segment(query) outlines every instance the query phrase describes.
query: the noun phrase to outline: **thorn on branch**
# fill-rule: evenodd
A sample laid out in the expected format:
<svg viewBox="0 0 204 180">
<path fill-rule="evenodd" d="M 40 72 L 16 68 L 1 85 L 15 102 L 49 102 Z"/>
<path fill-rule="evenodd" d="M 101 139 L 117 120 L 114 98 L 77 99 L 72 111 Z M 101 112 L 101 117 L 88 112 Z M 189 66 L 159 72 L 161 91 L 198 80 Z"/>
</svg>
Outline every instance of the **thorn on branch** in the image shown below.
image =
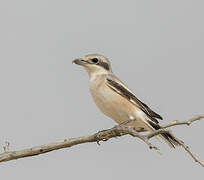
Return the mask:
<svg viewBox="0 0 204 180">
<path fill-rule="evenodd" d="M 9 149 L 10 143 L 6 141 L 5 144 L 5 146 L 3 146 L 4 152 L 4 153 L 8 153 L 9 151 Z"/>
</svg>

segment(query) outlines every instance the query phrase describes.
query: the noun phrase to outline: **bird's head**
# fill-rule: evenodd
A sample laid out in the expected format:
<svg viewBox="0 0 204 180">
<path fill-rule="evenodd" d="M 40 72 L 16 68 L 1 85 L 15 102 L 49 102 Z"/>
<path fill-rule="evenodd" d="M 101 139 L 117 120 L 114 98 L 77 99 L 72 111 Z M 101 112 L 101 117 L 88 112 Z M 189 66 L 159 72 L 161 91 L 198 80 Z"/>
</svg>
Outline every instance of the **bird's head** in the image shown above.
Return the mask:
<svg viewBox="0 0 204 180">
<path fill-rule="evenodd" d="M 87 55 L 82 58 L 80 58 L 73 60 L 73 63 L 83 66 L 86 70 L 88 73 L 90 78 L 92 75 L 101 74 L 107 74 L 111 72 L 112 72 L 111 67 L 109 60 L 105 57 L 101 55 L 97 54 L 90 54 L 88 55 Z"/>
</svg>

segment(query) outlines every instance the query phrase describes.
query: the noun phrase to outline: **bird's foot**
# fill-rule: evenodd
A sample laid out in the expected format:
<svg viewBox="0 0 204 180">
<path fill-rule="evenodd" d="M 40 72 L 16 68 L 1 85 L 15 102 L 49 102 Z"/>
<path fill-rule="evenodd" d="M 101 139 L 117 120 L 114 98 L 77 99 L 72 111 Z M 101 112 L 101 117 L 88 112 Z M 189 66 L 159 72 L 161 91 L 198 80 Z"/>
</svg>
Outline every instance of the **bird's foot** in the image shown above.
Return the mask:
<svg viewBox="0 0 204 180">
<path fill-rule="evenodd" d="M 96 135 L 96 136 L 98 140 L 97 139 L 97 144 L 100 145 L 100 141 L 108 141 L 110 137 L 110 134 L 105 132 L 109 131 L 107 130 L 103 130 L 99 131 Z"/>
</svg>

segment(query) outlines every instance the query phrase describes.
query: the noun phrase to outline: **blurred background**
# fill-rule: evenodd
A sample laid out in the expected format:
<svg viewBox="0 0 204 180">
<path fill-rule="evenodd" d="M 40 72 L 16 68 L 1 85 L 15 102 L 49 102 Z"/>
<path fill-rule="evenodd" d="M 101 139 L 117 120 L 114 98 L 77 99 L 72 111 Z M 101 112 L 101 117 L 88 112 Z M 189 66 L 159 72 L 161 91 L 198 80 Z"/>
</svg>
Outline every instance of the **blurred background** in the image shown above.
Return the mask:
<svg viewBox="0 0 204 180">
<path fill-rule="evenodd" d="M 130 0 L 122 1 L 106 0 L 100 1 L 88 0 L 84 1 L 74 0 L 30 0 L 0 0 L 0 7 L 0 146 L 3 153 L 4 141 L 10 141 L 10 150 L 16 150 L 57 141 L 66 138 L 87 135 L 115 125 L 113 121 L 99 112 L 91 98 L 88 86 L 88 77 L 84 69 L 72 64 L 72 60 L 90 53 L 99 53 L 108 57 L 112 63 L 112 68 L 115 74 L 135 93 L 138 98 L 147 104 L 155 111 L 162 115 L 164 119 L 161 124 L 169 123 L 174 120 L 186 120 L 196 115 L 204 113 L 204 100 L 203 96 L 204 88 L 203 80 L 204 54 L 204 35 L 203 10 L 204 2 L 200 0 L 174 0 L 168 1 L 158 0 L 150 1 Z M 27 180 L 46 179 L 53 180 L 57 178 L 64 179 L 119 179 L 155 178 L 159 179 L 186 178 L 191 179 L 203 175 L 203 169 L 181 148 L 173 150 L 163 143 L 153 141 L 163 152 L 162 156 L 148 149 L 144 143 L 137 139 L 127 136 L 103 142 L 98 147 L 96 143 L 86 144 L 52 152 L 43 155 L 21 159 L 0 164 L 1 178 L 5 180 L 16 179 Z M 174 127 L 174 133 L 180 138 L 204 161 L 204 151 L 203 136 L 204 122 L 200 121 L 189 127 Z"/>
</svg>

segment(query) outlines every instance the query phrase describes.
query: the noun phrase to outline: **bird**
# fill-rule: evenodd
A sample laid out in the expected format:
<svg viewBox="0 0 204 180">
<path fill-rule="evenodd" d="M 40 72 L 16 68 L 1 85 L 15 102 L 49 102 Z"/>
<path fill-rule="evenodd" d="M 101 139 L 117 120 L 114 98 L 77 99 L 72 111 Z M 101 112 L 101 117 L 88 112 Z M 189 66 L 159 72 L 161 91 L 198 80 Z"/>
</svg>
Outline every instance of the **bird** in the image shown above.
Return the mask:
<svg viewBox="0 0 204 180">
<path fill-rule="evenodd" d="M 109 59 L 102 55 L 98 54 L 88 54 L 81 58 L 74 59 L 72 62 L 73 63 L 84 67 L 88 74 L 89 78 L 89 88 L 94 101 L 96 105 L 100 111 L 120 125 L 124 125 L 128 127 L 132 127 L 138 132 L 142 132 L 146 131 L 151 132 L 162 128 L 159 124 L 159 120 L 163 120 L 162 116 L 155 112 L 148 106 L 136 97 L 132 91 L 113 73 Z M 158 135 L 161 138 L 172 148 L 181 144 L 176 139 L 172 132 L 168 131 L 169 132 L 162 133 Z"/>
</svg>

